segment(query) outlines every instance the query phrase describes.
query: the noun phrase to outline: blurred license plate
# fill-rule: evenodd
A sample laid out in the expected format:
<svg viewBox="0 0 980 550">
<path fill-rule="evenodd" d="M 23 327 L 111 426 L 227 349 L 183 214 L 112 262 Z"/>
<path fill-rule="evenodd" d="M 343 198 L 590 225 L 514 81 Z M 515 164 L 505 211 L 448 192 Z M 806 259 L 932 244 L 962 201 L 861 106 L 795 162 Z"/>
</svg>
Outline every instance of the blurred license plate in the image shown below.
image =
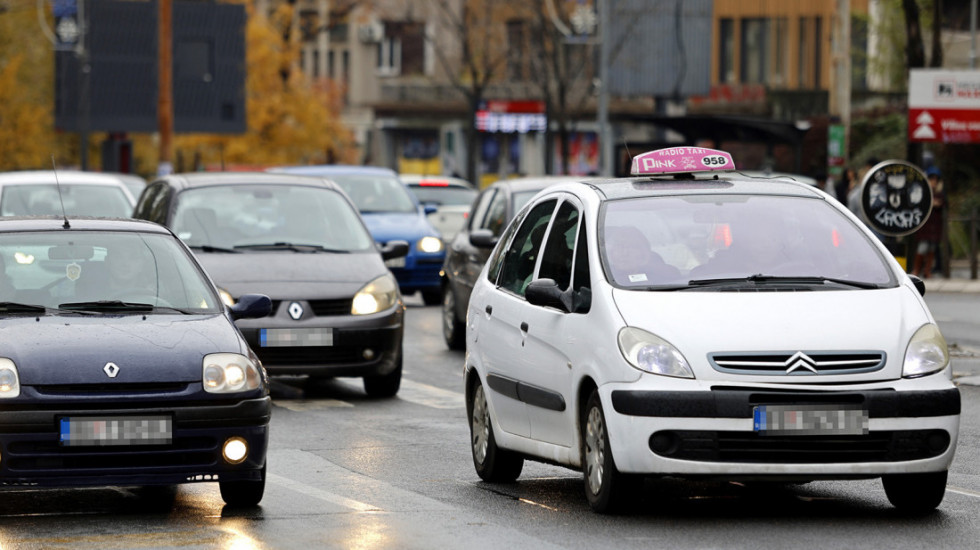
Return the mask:
<svg viewBox="0 0 980 550">
<path fill-rule="evenodd" d="M 397 258 L 391 258 L 384 261 L 385 265 L 388 267 L 393 267 L 400 268 L 405 267 L 405 257 L 399 257 Z"/>
<path fill-rule="evenodd" d="M 762 435 L 825 435 L 829 434 L 846 435 L 860 435 L 868 433 L 868 411 L 859 406 L 847 405 L 766 405 L 753 407 L 754 430 Z"/>
<path fill-rule="evenodd" d="M 64 446 L 116 446 L 139 445 L 162 445 L 171 444 L 173 437 L 172 417 L 168 416 L 114 416 L 110 417 L 65 417 L 60 419 L 60 443 Z"/>
<path fill-rule="evenodd" d="M 260 329 L 259 342 L 261 347 L 302 347 L 333 346 L 333 334 L 331 328 L 315 328 Z"/>
</svg>

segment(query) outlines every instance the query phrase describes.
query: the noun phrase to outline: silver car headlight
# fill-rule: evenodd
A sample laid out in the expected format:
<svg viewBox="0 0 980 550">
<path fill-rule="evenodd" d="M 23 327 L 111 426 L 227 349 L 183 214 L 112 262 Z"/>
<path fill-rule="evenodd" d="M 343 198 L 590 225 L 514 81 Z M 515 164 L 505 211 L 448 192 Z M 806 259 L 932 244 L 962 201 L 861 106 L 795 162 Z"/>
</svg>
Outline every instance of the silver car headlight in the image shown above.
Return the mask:
<svg viewBox="0 0 980 550">
<path fill-rule="evenodd" d="M 353 298 L 351 311 L 352 315 L 363 315 L 376 313 L 392 307 L 396 304 L 399 298 L 397 280 L 389 273 L 388 273 L 373 280 L 359 290 Z"/>
<path fill-rule="evenodd" d="M 693 371 L 681 352 L 668 342 L 649 332 L 633 327 L 625 327 L 619 331 L 618 340 L 619 348 L 625 359 L 635 368 L 644 372 L 667 376 L 685 378 L 694 378 Z"/>
<path fill-rule="evenodd" d="M 0 358 L 0 398 L 14 398 L 19 396 L 20 391 L 19 378 L 16 366 L 13 361 L 7 358 Z"/>
<path fill-rule="evenodd" d="M 902 376 L 906 378 L 919 377 L 937 372 L 949 365 L 949 356 L 947 344 L 938 327 L 934 324 L 927 324 L 918 329 L 909 342 L 905 355 Z"/>
<path fill-rule="evenodd" d="M 258 389 L 262 383 L 262 378 L 258 366 L 245 356 L 235 353 L 214 353 L 205 356 L 203 362 L 203 384 L 205 391 L 212 393 L 229 393 L 240 392 Z"/>
<path fill-rule="evenodd" d="M 419 251 L 427 253 L 436 253 L 442 251 L 444 247 L 443 240 L 437 237 L 427 236 L 417 241 L 416 246 Z"/>
</svg>

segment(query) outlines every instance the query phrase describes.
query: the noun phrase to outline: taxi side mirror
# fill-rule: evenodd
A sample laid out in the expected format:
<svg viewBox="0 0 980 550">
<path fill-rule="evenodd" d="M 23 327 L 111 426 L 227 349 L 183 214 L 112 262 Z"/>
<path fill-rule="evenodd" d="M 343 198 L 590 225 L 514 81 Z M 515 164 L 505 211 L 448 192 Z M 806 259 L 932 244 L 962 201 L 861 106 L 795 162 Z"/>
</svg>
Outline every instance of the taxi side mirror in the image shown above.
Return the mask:
<svg viewBox="0 0 980 550">
<path fill-rule="evenodd" d="M 914 286 L 917 290 L 921 296 L 924 296 L 926 292 L 926 287 L 924 281 L 916 275 L 909 274 L 908 275 Z"/>
<path fill-rule="evenodd" d="M 532 305 L 557 308 L 565 312 L 569 311 L 563 300 L 563 293 L 553 279 L 547 278 L 533 280 L 525 290 L 525 297 Z"/>
<path fill-rule="evenodd" d="M 490 249 L 494 247 L 498 241 L 498 237 L 489 229 L 477 229 L 470 233 L 469 238 L 470 243 L 473 247 Z"/>
<path fill-rule="evenodd" d="M 259 318 L 267 316 L 272 312 L 272 301 L 268 296 L 260 294 L 245 294 L 240 296 L 235 305 L 228 307 L 234 320 L 250 318 Z"/>
</svg>

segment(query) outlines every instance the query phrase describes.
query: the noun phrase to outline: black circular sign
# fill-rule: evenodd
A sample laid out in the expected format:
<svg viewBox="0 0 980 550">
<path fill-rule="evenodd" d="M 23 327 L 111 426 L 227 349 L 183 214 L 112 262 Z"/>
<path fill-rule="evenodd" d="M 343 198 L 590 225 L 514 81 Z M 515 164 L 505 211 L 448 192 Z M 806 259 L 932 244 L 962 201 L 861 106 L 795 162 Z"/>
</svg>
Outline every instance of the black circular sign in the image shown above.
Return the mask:
<svg viewBox="0 0 980 550">
<path fill-rule="evenodd" d="M 933 200 L 931 188 L 926 175 L 915 165 L 901 160 L 889 160 L 877 164 L 869 170 L 862 181 L 861 204 L 867 221 L 872 228 L 880 233 L 896 237 L 911 234 L 923 226 L 931 213 Z"/>
</svg>

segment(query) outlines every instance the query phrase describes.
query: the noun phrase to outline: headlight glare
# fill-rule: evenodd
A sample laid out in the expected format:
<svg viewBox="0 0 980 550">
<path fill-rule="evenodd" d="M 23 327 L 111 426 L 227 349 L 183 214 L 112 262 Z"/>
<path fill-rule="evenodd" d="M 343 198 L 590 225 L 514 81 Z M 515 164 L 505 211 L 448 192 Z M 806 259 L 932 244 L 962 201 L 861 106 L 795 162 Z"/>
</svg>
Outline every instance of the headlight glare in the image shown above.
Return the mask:
<svg viewBox="0 0 980 550">
<path fill-rule="evenodd" d="M 397 302 L 399 298 L 397 280 L 389 273 L 375 279 L 363 287 L 356 293 L 352 302 L 351 314 L 358 315 L 373 314 L 393 307 Z"/>
<path fill-rule="evenodd" d="M 231 294 L 227 291 L 219 288 L 218 290 L 220 299 L 226 306 L 231 307 L 235 305 L 236 301 Z"/>
<path fill-rule="evenodd" d="M 668 342 L 646 331 L 633 327 L 625 327 L 619 332 L 618 341 L 620 350 L 626 360 L 635 368 L 644 372 L 667 376 L 685 378 L 694 378 L 694 374 L 684 356 L 673 346 Z"/>
<path fill-rule="evenodd" d="M 437 237 L 427 236 L 419 240 L 416 245 L 418 250 L 427 253 L 435 253 L 443 250 L 444 245 L 441 239 Z"/>
<path fill-rule="evenodd" d="M 259 367 L 246 357 L 235 353 L 217 353 L 205 356 L 203 363 L 203 386 L 206 391 L 212 393 L 230 393 L 258 389 L 261 385 L 262 377 L 259 372 Z"/>
<path fill-rule="evenodd" d="M 934 324 L 927 324 L 918 329 L 909 342 L 905 355 L 902 375 L 906 378 L 912 378 L 931 374 L 947 367 L 949 362 L 949 356 L 947 344 L 938 327 Z"/>
<path fill-rule="evenodd" d="M 20 390 L 18 373 L 15 364 L 10 359 L 4 358 L 0 358 L 0 399 L 5 398 L 13 398 L 19 396 Z"/>
</svg>

